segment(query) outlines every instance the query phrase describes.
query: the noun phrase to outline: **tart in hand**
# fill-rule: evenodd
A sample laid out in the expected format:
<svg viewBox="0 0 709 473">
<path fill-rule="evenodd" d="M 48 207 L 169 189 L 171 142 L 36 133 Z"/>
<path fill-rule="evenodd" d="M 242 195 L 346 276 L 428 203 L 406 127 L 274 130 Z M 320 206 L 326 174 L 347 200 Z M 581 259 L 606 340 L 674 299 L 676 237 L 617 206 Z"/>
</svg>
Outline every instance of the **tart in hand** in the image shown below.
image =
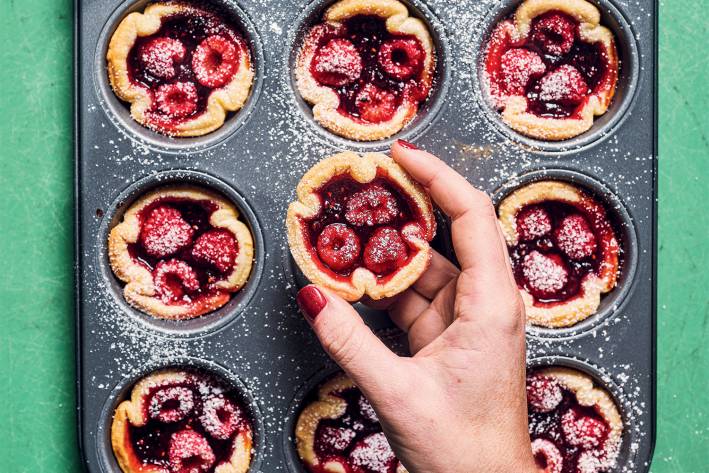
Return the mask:
<svg viewBox="0 0 709 473">
<path fill-rule="evenodd" d="M 345 374 L 341 373 L 336 375 L 319 387 L 316 399 L 309 403 L 300 414 L 296 426 L 296 443 L 299 456 L 310 473 L 403 473 L 407 471 L 395 456 L 382 430 L 376 413 L 368 401 L 350 379 Z"/>
<path fill-rule="evenodd" d="M 208 473 L 244 473 L 248 471 L 251 461 L 253 438 L 252 422 L 239 397 L 219 380 L 210 375 L 190 370 L 164 370 L 146 376 L 133 386 L 129 399 L 122 402 L 115 410 L 111 431 L 112 448 L 121 470 L 125 473 L 203 472 Z"/>
<path fill-rule="evenodd" d="M 249 48 L 238 29 L 221 15 L 204 8 L 181 2 L 159 2 L 151 4 L 142 12 L 131 13 L 123 19 L 112 36 L 107 53 L 108 76 L 114 92 L 121 100 L 130 103 L 131 116 L 140 124 L 166 135 L 184 137 L 204 135 L 222 126 L 228 113 L 241 109 L 249 95 L 254 76 Z"/>
<path fill-rule="evenodd" d="M 355 301 L 366 295 L 374 300 L 396 295 L 414 283 L 428 266 L 432 253 L 429 243 L 434 238 L 436 225 L 429 196 L 403 169 L 390 158 L 380 153 L 372 153 L 361 156 L 351 152 L 344 152 L 322 160 L 306 173 L 297 186 L 297 201 L 290 204 L 287 216 L 288 241 L 293 257 L 304 274 L 311 282 L 331 289 L 347 300 Z"/>
<path fill-rule="evenodd" d="M 168 186 L 149 192 L 130 206 L 123 216 L 123 221 L 111 230 L 108 243 L 110 264 L 115 275 L 125 283 L 124 296 L 129 304 L 157 318 L 172 319 L 189 319 L 215 310 L 225 305 L 246 282 L 251 272 L 253 256 L 253 238 L 248 228 L 239 218 L 239 213 L 233 204 L 221 196 L 195 186 Z"/>
<path fill-rule="evenodd" d="M 546 473 L 598 473 L 611 471 L 617 461 L 623 428 L 623 422 L 617 407 L 611 396 L 602 388 L 595 386 L 594 381 L 586 374 L 567 368 L 554 367 L 533 371 L 527 378 L 527 392 L 529 419 L 529 430 L 532 443 L 532 450 L 538 465 Z"/>
<path fill-rule="evenodd" d="M 312 105 L 314 119 L 325 128 L 343 137 L 363 141 L 371 141 L 386 138 L 398 132 L 415 117 L 421 103 L 427 99 L 431 89 L 436 58 L 431 37 L 424 23 L 419 19 L 410 16 L 406 6 L 396 0 L 341 0 L 329 7 L 324 14 L 322 23 L 315 26 L 307 33 L 297 59 L 296 68 L 297 87 L 303 99 Z"/>
<path fill-rule="evenodd" d="M 514 191 L 499 204 L 498 211 L 499 221 L 508 246 L 517 283 L 524 301 L 528 320 L 531 324 L 549 327 L 569 327 L 597 312 L 602 295 L 611 291 L 616 286 L 620 263 L 620 249 L 616 234 L 603 206 L 584 190 L 568 183 L 556 181 L 542 181 L 526 185 Z"/>
<path fill-rule="evenodd" d="M 610 30 L 600 24 L 600 13 L 597 7 L 584 0 L 524 0 L 510 19 L 504 20 L 495 27 L 484 54 L 484 68 L 487 89 L 494 106 L 501 112 L 503 121 L 518 133 L 543 140 L 565 140 L 579 135 L 590 129 L 596 116 L 604 115 L 615 93 L 619 64 L 614 37 Z"/>
</svg>

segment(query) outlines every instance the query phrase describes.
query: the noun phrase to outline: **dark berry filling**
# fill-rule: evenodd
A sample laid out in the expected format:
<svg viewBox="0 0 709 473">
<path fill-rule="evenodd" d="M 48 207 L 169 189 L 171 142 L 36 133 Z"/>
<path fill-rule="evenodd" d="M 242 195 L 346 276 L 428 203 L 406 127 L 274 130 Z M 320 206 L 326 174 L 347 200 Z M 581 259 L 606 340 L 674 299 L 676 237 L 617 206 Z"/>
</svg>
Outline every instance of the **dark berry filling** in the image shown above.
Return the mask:
<svg viewBox="0 0 709 473">
<path fill-rule="evenodd" d="M 145 414 L 148 420 L 144 426 L 138 427 L 129 424 L 127 434 L 137 458 L 142 464 L 164 467 L 175 472 L 213 472 L 220 463 L 228 462 L 233 452 L 233 440 L 239 433 L 251 430 L 251 421 L 236 393 L 229 389 L 219 380 L 209 375 L 197 372 L 189 372 L 187 379 L 178 383 L 163 384 L 150 389 L 145 399 Z"/>
<path fill-rule="evenodd" d="M 521 95 L 526 97 L 529 112 L 542 117 L 559 118 L 576 117 L 590 94 L 612 85 L 617 72 L 601 43 L 588 43 L 580 38 L 578 20 L 560 11 L 550 11 L 533 19 L 530 33 L 527 38 L 515 42 L 500 26 L 495 30 L 488 46 L 485 65 L 494 95 L 506 96 Z"/>
<path fill-rule="evenodd" d="M 246 50 L 243 38 L 236 27 L 215 13 L 203 10 L 192 10 L 164 17 L 160 29 L 152 35 L 138 38 L 128 56 L 128 73 L 131 81 L 149 90 L 153 97 L 153 106 L 148 112 L 149 122 L 159 130 L 168 132 L 185 120 L 196 118 L 206 110 L 208 99 L 212 91 L 225 85 L 230 81 L 240 65 L 242 51 Z"/>
<path fill-rule="evenodd" d="M 331 87 L 336 91 L 340 99 L 339 112 L 362 121 L 376 123 L 389 120 L 404 100 L 414 103 L 422 102 L 429 95 L 430 85 L 421 80 L 425 57 L 425 53 L 418 39 L 411 35 L 392 34 L 386 29 L 385 20 L 377 16 L 359 15 L 344 21 L 343 25 L 337 28 L 330 25 L 318 25 L 310 32 L 310 39 L 316 41 L 316 52 L 310 66 L 311 73 L 320 84 Z"/>
</svg>

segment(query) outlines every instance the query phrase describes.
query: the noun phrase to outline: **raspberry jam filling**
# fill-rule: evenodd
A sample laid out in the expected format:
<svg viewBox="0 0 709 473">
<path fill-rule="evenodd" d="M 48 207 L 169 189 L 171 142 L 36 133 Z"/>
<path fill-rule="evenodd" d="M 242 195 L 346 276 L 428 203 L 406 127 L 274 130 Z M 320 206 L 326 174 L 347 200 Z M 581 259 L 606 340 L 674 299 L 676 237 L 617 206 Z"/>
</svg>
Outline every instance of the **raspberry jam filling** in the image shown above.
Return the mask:
<svg viewBox="0 0 709 473">
<path fill-rule="evenodd" d="M 336 176 L 317 191 L 321 201 L 321 212 L 316 216 L 302 222 L 315 260 L 334 277 L 348 279 L 354 270 L 360 267 L 368 268 L 383 282 L 411 260 L 417 250 L 402 233 L 403 226 L 419 221 L 422 217 L 405 193 L 392 181 L 381 174 L 371 182 L 363 184 L 346 175 Z"/>
<path fill-rule="evenodd" d="M 240 66 L 242 52 L 247 50 L 242 36 L 235 27 L 213 12 L 193 9 L 164 17 L 158 31 L 150 36 L 138 37 L 128 56 L 128 73 L 131 81 L 149 91 L 153 99 L 151 108 L 147 112 L 150 123 L 159 130 L 169 132 L 181 123 L 199 116 L 206 110 L 209 96 L 213 91 L 229 83 Z"/>
<path fill-rule="evenodd" d="M 558 201 L 546 201 L 541 203 L 529 205 L 521 209 L 516 218 L 519 241 L 510 251 L 514 273 L 518 286 L 524 289 L 534 297 L 536 305 L 562 303 L 582 295 L 582 284 L 587 275 L 592 274 L 598 275 L 614 262 L 606 261 L 610 257 L 617 259 L 617 243 L 614 230 L 602 207 L 589 201 L 588 205 L 577 206 Z"/>
<path fill-rule="evenodd" d="M 395 473 L 399 463 L 383 433 L 377 416 L 372 407 L 357 388 L 350 388 L 334 394 L 342 399 L 348 404 L 345 413 L 337 419 L 323 419 L 319 422 L 315 435 L 315 443 L 314 448 L 321 465 L 330 461 L 336 461 L 347 466 L 347 473 Z M 320 469 L 309 467 L 313 473 L 321 473 Z"/>
<path fill-rule="evenodd" d="M 550 11 L 533 19 L 529 36 L 518 41 L 511 38 L 508 29 L 511 19 L 495 28 L 489 43 L 485 61 L 485 67 L 490 83 L 491 94 L 500 102 L 509 96 L 525 96 L 527 101 L 527 111 L 540 117 L 557 118 L 577 118 L 590 95 L 613 86 L 617 72 L 607 55 L 602 43 L 588 43 L 579 36 L 579 22 L 568 14 L 558 11 Z"/>
<path fill-rule="evenodd" d="M 333 88 L 340 98 L 338 112 L 359 121 L 377 123 L 390 120 L 403 102 L 418 104 L 426 99 L 430 91 L 430 85 L 421 80 L 425 57 L 425 52 L 419 40 L 414 35 L 393 34 L 386 29 L 385 20 L 379 16 L 358 15 L 346 20 L 338 27 L 326 24 L 315 26 L 309 34 L 309 41 L 316 41 L 316 50 L 309 70 L 319 84 Z"/>
<path fill-rule="evenodd" d="M 151 271 L 158 295 L 163 302 L 170 305 L 185 304 L 198 304 L 202 297 L 222 293 L 228 298 L 228 292 L 215 288 L 214 283 L 224 279 L 232 272 L 238 251 L 238 243 L 234 235 L 226 229 L 213 227 L 209 221 L 211 215 L 218 207 L 211 201 L 168 198 L 160 198 L 139 211 L 140 231 L 138 241 L 129 245 L 128 250 L 132 258 Z"/>
<path fill-rule="evenodd" d="M 251 421 L 238 396 L 217 379 L 209 375 L 197 372 L 190 372 L 186 380 L 152 387 L 145 398 L 145 416 L 148 420 L 144 426 L 137 427 L 130 424 L 127 434 L 136 456 L 141 464 L 163 467 L 175 472 L 214 472 L 217 466 L 230 460 L 233 450 L 234 439 L 239 433 L 251 431 Z"/>
<path fill-rule="evenodd" d="M 614 459 L 608 457 L 617 453 L 615 446 L 610 448 L 606 445 L 611 428 L 596 407 L 580 405 L 574 393 L 565 388 L 554 378 L 538 373 L 533 373 L 527 376 L 528 415 L 530 436 L 532 441 L 532 449 L 538 466 L 548 473 L 588 473 L 608 471 L 608 466 Z"/>
</svg>

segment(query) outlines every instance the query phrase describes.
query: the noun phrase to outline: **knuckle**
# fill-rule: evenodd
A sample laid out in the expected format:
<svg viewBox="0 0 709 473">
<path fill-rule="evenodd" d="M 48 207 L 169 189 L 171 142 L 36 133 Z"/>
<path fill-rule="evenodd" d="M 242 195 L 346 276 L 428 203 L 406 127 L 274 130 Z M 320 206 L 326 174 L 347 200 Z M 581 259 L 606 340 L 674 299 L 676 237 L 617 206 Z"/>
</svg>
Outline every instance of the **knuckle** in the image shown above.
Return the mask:
<svg viewBox="0 0 709 473">
<path fill-rule="evenodd" d="M 323 343 L 323 347 L 338 364 L 345 366 L 349 365 L 361 353 L 364 342 L 364 338 L 361 333 L 354 324 L 348 324 L 347 328 L 341 325 L 329 331 L 324 338 Z"/>
</svg>

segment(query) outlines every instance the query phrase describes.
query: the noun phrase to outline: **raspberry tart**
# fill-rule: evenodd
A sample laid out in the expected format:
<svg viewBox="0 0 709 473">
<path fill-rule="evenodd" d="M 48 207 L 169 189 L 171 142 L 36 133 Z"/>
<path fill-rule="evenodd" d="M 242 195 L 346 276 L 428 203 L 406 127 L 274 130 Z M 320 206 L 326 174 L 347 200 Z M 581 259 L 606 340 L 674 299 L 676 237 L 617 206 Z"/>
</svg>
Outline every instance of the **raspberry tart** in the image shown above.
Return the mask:
<svg viewBox="0 0 709 473">
<path fill-rule="evenodd" d="M 108 243 L 110 264 L 115 275 L 125 283 L 124 296 L 127 302 L 154 317 L 166 319 L 190 319 L 215 310 L 226 304 L 245 283 L 250 275 L 253 257 L 253 238 L 248 228 L 239 218 L 239 213 L 233 204 L 215 193 L 193 186 L 168 186 L 149 192 L 132 204 L 124 214 L 122 222 L 114 227 L 110 233 Z"/>
<path fill-rule="evenodd" d="M 122 100 L 131 104 L 131 117 L 142 125 L 166 135 L 184 137 L 204 135 L 222 126 L 228 113 L 241 109 L 249 95 L 254 76 L 249 48 L 237 27 L 217 13 L 188 3 L 176 2 L 159 2 L 151 4 L 142 12 L 129 13 L 118 26 L 111 39 L 107 53 L 108 76 L 115 94 Z"/>
<path fill-rule="evenodd" d="M 501 202 L 498 208 L 499 221 L 509 249 L 516 280 L 526 307 L 528 321 L 533 324 L 548 327 L 569 327 L 597 312 L 602 295 L 611 291 L 616 285 L 619 272 L 621 251 L 614 228 L 603 206 L 584 190 L 568 183 L 556 181 L 541 181 L 526 185 L 514 191 Z"/>
<path fill-rule="evenodd" d="M 503 121 L 515 131 L 533 138 L 551 141 L 568 139 L 579 135 L 590 129 L 596 116 L 604 115 L 615 93 L 619 64 L 614 37 L 610 30 L 600 24 L 600 13 L 597 7 L 584 0 L 527 0 L 522 2 L 512 16 L 498 24 L 493 31 L 484 54 L 485 82 L 493 105 L 501 112 Z"/>
<path fill-rule="evenodd" d="M 615 465 L 618 456 L 623 428 L 622 418 L 614 401 L 607 391 L 594 385 L 593 380 L 586 374 L 568 368 L 555 367 L 532 371 L 527 378 L 527 391 L 530 435 L 532 442 L 532 450 L 538 465 L 546 473 L 596 473 L 609 472 Z"/>
<path fill-rule="evenodd" d="M 314 119 L 325 128 L 343 137 L 363 141 L 371 141 L 386 138 L 398 132 L 415 117 L 421 104 L 427 99 L 431 89 L 436 59 L 431 37 L 425 25 L 420 19 L 411 17 L 405 5 L 396 0 L 341 0 L 329 7 L 323 15 L 323 21 L 308 32 L 298 56 L 295 73 L 299 92 L 305 101 L 312 105 Z"/>
<path fill-rule="evenodd" d="M 297 186 L 297 201 L 290 204 L 287 216 L 288 241 L 293 257 L 304 274 L 311 282 L 332 289 L 348 301 L 356 301 L 366 294 L 373 299 L 390 297 L 403 291 L 413 284 L 428 266 L 432 253 L 429 243 L 435 235 L 436 225 L 429 196 L 403 169 L 390 158 L 380 153 L 372 153 L 361 156 L 351 152 L 344 152 L 322 160 L 306 173 Z"/>
<path fill-rule="evenodd" d="M 167 472 L 244 473 L 248 471 L 251 461 L 253 438 L 252 422 L 239 396 L 213 376 L 198 371 L 169 369 L 148 375 L 133 386 L 130 399 L 123 401 L 115 410 L 111 431 L 112 448 L 121 470 L 125 473 Z"/>
<path fill-rule="evenodd" d="M 368 401 L 350 379 L 343 373 L 339 373 L 318 388 L 318 397 L 306 406 L 299 416 L 296 427 L 296 443 L 299 456 L 310 473 L 403 473 L 407 471 L 395 456 L 381 428 L 377 415 Z"/>
</svg>

